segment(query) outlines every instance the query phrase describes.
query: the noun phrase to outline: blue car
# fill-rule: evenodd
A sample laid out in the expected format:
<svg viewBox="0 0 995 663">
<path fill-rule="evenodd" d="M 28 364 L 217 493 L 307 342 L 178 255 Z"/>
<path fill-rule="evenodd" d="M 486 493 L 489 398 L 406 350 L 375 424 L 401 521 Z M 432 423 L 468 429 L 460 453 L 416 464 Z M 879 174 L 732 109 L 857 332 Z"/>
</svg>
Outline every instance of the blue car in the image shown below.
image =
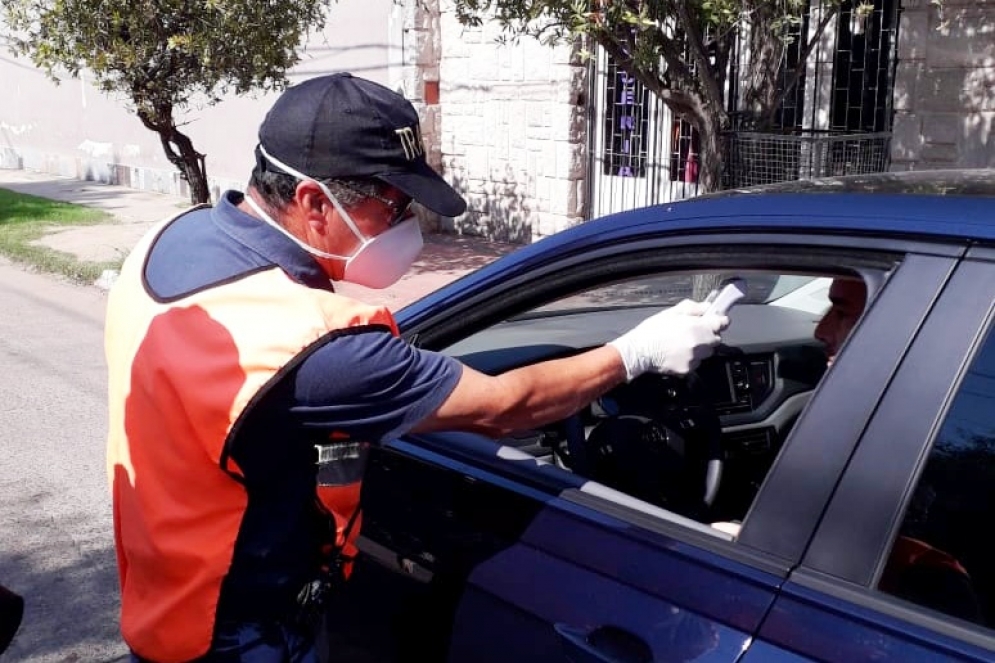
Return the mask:
<svg viewBox="0 0 995 663">
<path fill-rule="evenodd" d="M 576 353 L 612 340 L 651 313 L 689 297 L 700 299 L 726 278 L 743 278 L 748 286 L 715 353 L 686 378 L 648 375 L 613 390 L 566 421 L 495 440 L 465 433 L 407 436 L 376 448 L 371 455 L 362 494 L 362 517 L 353 572 L 327 618 L 329 660 L 499 662 L 691 661 L 728 662 L 995 660 L 995 465 L 995 171 L 888 174 L 791 183 L 755 190 L 731 191 L 600 218 L 523 248 L 401 310 L 397 318 L 404 337 L 421 347 L 452 355 L 486 374 Z M 837 281 L 859 285 L 867 302 L 830 365 L 819 331 Z"/>
</svg>

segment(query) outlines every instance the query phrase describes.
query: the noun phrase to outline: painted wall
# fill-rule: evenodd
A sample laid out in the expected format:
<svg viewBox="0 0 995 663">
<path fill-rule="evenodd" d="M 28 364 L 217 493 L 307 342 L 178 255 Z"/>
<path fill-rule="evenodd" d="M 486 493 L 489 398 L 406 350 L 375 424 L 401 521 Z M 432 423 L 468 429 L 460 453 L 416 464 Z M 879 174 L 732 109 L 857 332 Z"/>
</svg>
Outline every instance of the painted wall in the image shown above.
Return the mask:
<svg viewBox="0 0 995 663">
<path fill-rule="evenodd" d="M 0 97 L 0 168 L 22 168 L 164 192 L 186 194 L 185 185 L 162 151 L 157 135 L 143 127 L 137 117 L 126 110 L 128 100 L 110 96 L 95 89 L 85 74 L 80 79 L 64 78 L 58 86 L 29 62 L 0 52 L 0 77 L 5 91 Z M 324 33 L 312 35 L 302 53 L 302 60 L 289 76 L 291 83 L 322 74 L 345 70 L 390 85 L 392 68 L 400 66 L 402 9 L 389 2 L 372 2 L 361 0 L 343 0 L 330 5 L 328 22 Z M 230 96 L 213 107 L 190 107 L 184 115 L 181 130 L 190 136 L 196 148 L 207 155 L 207 170 L 214 190 L 243 187 L 251 170 L 257 128 L 276 95 L 255 94 L 241 97 Z"/>
</svg>

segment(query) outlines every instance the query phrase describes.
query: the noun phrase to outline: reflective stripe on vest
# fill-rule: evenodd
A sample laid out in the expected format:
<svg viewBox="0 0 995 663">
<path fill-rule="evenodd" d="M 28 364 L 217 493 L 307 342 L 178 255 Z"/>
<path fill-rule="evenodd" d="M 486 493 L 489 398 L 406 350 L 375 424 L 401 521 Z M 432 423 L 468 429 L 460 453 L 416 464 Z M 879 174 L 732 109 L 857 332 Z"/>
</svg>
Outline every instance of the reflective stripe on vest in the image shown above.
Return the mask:
<svg viewBox="0 0 995 663">
<path fill-rule="evenodd" d="M 139 656 L 165 663 L 187 661 L 205 653 L 210 647 L 221 583 L 231 564 L 235 542 L 248 499 L 236 465 L 228 458 L 226 468 L 221 467 L 229 435 L 252 401 L 293 359 L 333 331 L 363 325 L 385 325 L 396 335 L 396 325 L 387 309 L 370 307 L 330 292 L 308 288 L 292 280 L 278 267 L 255 272 L 172 302 L 155 302 L 145 290 L 142 272 L 148 250 L 168 221 L 148 233 L 129 256 L 108 298 L 105 349 L 109 372 L 108 470 L 114 498 L 114 526 L 122 596 L 121 629 L 127 643 Z M 354 503 L 359 486 L 352 486 L 345 504 L 330 504 L 340 515 Z"/>
</svg>

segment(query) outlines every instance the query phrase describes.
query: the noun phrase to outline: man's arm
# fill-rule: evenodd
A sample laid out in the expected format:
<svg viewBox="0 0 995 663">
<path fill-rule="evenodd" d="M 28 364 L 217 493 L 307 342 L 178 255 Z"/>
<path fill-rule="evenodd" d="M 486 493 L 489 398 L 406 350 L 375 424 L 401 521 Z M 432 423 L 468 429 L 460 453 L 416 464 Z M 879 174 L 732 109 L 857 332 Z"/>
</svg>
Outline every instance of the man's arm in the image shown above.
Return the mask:
<svg viewBox="0 0 995 663">
<path fill-rule="evenodd" d="M 435 412 L 419 422 L 412 430 L 418 432 L 441 430 L 470 430 L 497 437 L 513 431 L 542 426 L 567 417 L 623 381 L 632 379 L 645 372 L 683 375 L 693 369 L 701 359 L 709 355 L 719 340 L 718 334 L 728 323 L 728 317 L 712 314 L 702 315 L 705 306 L 686 300 L 677 306 L 652 316 L 630 331 L 606 345 L 569 358 L 547 361 L 513 370 L 492 377 L 465 367 L 456 388 Z"/>
<path fill-rule="evenodd" d="M 604 346 L 574 357 L 548 361 L 520 368 L 492 377 L 465 366 L 460 380 L 448 399 L 431 415 L 417 424 L 413 430 L 418 433 L 439 430 L 469 430 L 496 437 L 518 430 L 541 426 L 567 417 L 626 379 L 626 369 L 618 352 L 612 347 Z"/>
</svg>

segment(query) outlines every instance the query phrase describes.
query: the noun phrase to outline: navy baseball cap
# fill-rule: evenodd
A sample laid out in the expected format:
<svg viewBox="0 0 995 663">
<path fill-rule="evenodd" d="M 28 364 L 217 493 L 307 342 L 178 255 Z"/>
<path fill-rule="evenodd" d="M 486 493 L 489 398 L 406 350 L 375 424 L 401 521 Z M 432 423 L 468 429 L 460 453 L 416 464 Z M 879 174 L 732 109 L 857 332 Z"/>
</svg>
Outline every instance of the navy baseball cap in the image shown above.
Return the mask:
<svg viewBox="0 0 995 663">
<path fill-rule="evenodd" d="M 318 179 L 372 177 L 394 186 L 427 208 L 443 216 L 456 217 L 466 210 L 466 201 L 427 164 L 418 115 L 411 103 L 399 94 L 377 83 L 344 72 L 311 79 L 287 88 L 267 113 L 259 129 L 259 142 L 267 154 L 308 176 Z M 269 162 L 257 151 L 257 162 L 267 170 L 280 172 L 279 167 Z"/>
</svg>

